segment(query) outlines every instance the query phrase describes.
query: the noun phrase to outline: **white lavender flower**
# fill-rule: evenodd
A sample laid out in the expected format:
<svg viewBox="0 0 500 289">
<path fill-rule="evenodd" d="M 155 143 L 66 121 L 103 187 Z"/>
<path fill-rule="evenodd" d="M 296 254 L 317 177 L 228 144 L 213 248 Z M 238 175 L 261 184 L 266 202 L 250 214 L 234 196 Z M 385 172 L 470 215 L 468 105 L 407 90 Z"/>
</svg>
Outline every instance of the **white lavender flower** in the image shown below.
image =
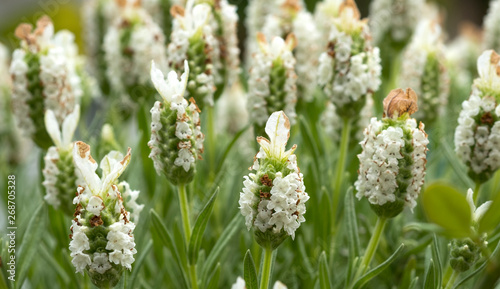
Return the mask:
<svg viewBox="0 0 500 289">
<path fill-rule="evenodd" d="M 36 28 L 33 32 L 31 24 L 20 24 L 16 30 L 16 35 L 21 41 L 21 48 L 14 50 L 10 70 L 13 81 L 12 95 L 14 112 L 19 125 L 26 135 L 30 135 L 36 144 L 45 150 L 53 144 L 48 135 L 43 121 L 45 110 L 52 109 L 60 125 L 79 101 L 82 92 L 79 77 L 75 71 L 75 64 L 76 46 L 72 43 L 73 38 L 68 31 L 61 31 L 54 35 L 54 29 L 50 19 L 45 16 L 38 20 Z"/>
<path fill-rule="evenodd" d="M 270 140 L 259 136 L 257 140 L 260 145 L 260 149 L 250 169 L 256 171 L 244 177 L 244 187 L 240 194 L 239 207 L 243 216 L 248 230 L 254 228 L 256 240 L 262 247 L 276 249 L 289 235 L 294 239 L 296 231 L 305 220 L 304 215 L 306 211 L 305 204 L 309 198 L 303 182 L 303 176 L 297 165 L 297 159 L 294 153 L 296 146 L 285 152 L 290 130 L 290 123 L 283 110 L 272 114 L 267 122 L 265 130 Z"/>
<path fill-rule="evenodd" d="M 117 185 L 118 179 L 130 162 L 131 155 L 129 149 L 125 157 L 117 152 L 111 152 L 101 161 L 102 177 L 96 175 L 97 164 L 90 154 L 90 146 L 82 142 L 76 142 L 73 148 L 73 157 L 76 168 L 82 178 L 83 184 L 78 187 L 77 194 L 72 203 L 76 204 L 75 218 L 72 222 L 71 230 L 72 232 L 70 246 L 72 261 L 77 273 L 87 271 L 93 284 L 100 288 L 111 288 L 117 284 L 125 268 L 131 270 L 131 266 L 134 261 L 133 256 L 136 252 L 133 232 L 136 226 L 130 219 L 130 214 L 124 207 L 124 199 L 119 188 L 124 186 Z"/>
<path fill-rule="evenodd" d="M 169 45 L 168 46 L 168 61 L 170 69 L 180 71 L 182 68 L 186 59 L 188 60 L 190 74 L 186 90 L 186 97 L 192 97 L 202 109 L 204 105 L 213 106 L 214 102 L 214 97 L 215 83 L 214 74 L 216 69 L 213 63 L 218 63 L 220 50 L 212 26 L 208 24 L 213 16 L 211 12 L 211 8 L 207 3 L 195 4 L 195 0 L 189 0 L 185 9 L 179 6 L 173 6 L 172 11 L 174 17 L 173 28 Z"/>
<path fill-rule="evenodd" d="M 469 170 L 468 174 L 476 182 L 482 183 L 488 180 L 500 166 L 500 105 L 497 103 L 500 98 L 500 71 L 499 66 L 500 58 L 496 52 L 492 50 L 487 50 L 478 58 L 477 65 L 479 78 L 475 79 L 469 99 L 463 102 L 461 111 L 458 120 L 458 125 L 455 132 L 455 150 L 459 158 L 468 166 Z"/>
<path fill-rule="evenodd" d="M 236 82 L 232 87 L 224 92 L 220 100 L 217 105 L 217 124 L 224 129 L 223 130 L 233 134 L 237 133 L 241 129 L 248 124 L 249 118 L 247 108 L 247 104 L 246 93 L 240 82 Z"/>
<path fill-rule="evenodd" d="M 314 20 L 316 24 L 317 28 L 322 36 L 329 35 L 332 27 L 335 23 L 334 19 L 338 17 L 340 11 L 340 7 L 344 0 L 324 0 L 317 3 L 315 8 L 314 15 Z M 321 37 L 320 41 L 321 43 L 321 47 L 326 47 L 328 41 L 327 37 Z"/>
<path fill-rule="evenodd" d="M 185 184 L 190 182 L 194 176 L 196 159 L 200 159 L 203 152 L 203 144 L 204 136 L 201 131 L 199 112 L 200 112 L 193 99 L 191 98 L 189 103 L 184 97 L 188 81 L 189 67 L 187 60 L 184 64 L 185 69 L 179 81 L 176 71 L 170 71 L 166 79 L 161 71 L 152 62 L 151 73 L 151 79 L 154 85 L 161 96 L 163 101 L 157 101 L 151 111 L 152 116 L 151 131 L 151 139 L 148 143 L 151 149 L 150 157 L 154 162 L 155 168 L 158 174 L 163 174 L 174 184 Z"/>
<path fill-rule="evenodd" d="M 380 79 L 381 71 L 379 49 L 371 47 L 370 34 L 366 21 L 360 20 L 360 15 L 355 3 L 351 0 L 343 3 L 339 9 L 339 17 L 334 19 L 330 32 L 327 50 L 320 55 L 318 71 L 318 82 L 328 98 L 337 108 L 337 113 L 343 118 L 350 118 L 357 117 L 359 113 L 366 103 L 366 99 L 372 95 L 379 87 L 381 83 Z"/>
<path fill-rule="evenodd" d="M 448 100 L 449 90 L 449 77 L 443 59 L 445 59 L 444 48 L 441 38 L 441 27 L 437 22 L 429 20 L 422 20 L 419 24 L 411 42 L 404 52 L 400 78 L 401 86 L 413 88 L 419 97 L 419 112 L 414 116 L 424 122 L 429 126 L 433 126 L 436 120 L 443 115 Z"/>
<path fill-rule="evenodd" d="M 370 26 L 375 45 L 381 46 L 388 42 L 392 45 L 397 45 L 404 46 L 410 40 L 417 25 L 422 15 L 424 8 L 425 0 L 376 0 L 371 2 L 370 9 Z"/>
<path fill-rule="evenodd" d="M 150 100 L 154 99 L 155 92 L 151 85 L 148 73 L 150 66 L 151 60 L 154 60 L 160 68 L 165 69 L 167 65 L 164 35 L 161 29 L 153 20 L 147 12 L 136 4 L 128 4 L 122 6 L 117 17 L 109 28 L 105 36 L 104 43 L 105 56 L 107 68 L 106 72 L 112 89 L 120 98 L 130 98 L 134 103 L 145 99 Z"/>
<path fill-rule="evenodd" d="M 321 35 L 318 30 L 315 22 L 311 13 L 304 9 L 297 0 L 286 0 L 280 6 L 278 12 L 267 16 L 262 31 L 266 38 L 271 39 L 276 36 L 284 38 L 291 33 L 295 35 L 297 43 L 293 53 L 296 60 L 295 69 L 297 76 L 297 85 L 299 93 L 299 99 L 303 99 L 306 101 L 312 101 L 317 84 L 315 71 L 318 64 L 318 59 L 321 47 L 320 44 Z"/>
<path fill-rule="evenodd" d="M 342 121 L 341 117 L 337 114 L 337 110 L 335 106 L 332 102 L 328 101 L 323 112 L 320 117 L 320 122 L 330 140 L 333 140 L 334 143 L 339 143 L 342 131 Z M 371 117 L 373 116 L 373 102 L 372 98 L 367 98 L 366 103 L 360 112 L 358 117 L 352 120 L 352 126 L 350 140 L 357 144 L 364 138 L 363 130 L 369 125 Z"/>
<path fill-rule="evenodd" d="M 77 105 L 73 112 L 66 117 L 61 127 L 60 127 L 53 110 L 47 110 L 45 114 L 45 125 L 52 140 L 55 145 L 49 148 L 44 158 L 45 167 L 42 171 L 44 178 L 42 184 L 45 188 L 46 194 L 44 197 L 45 201 L 56 209 L 60 209 L 68 215 L 72 217 L 74 210 L 73 201 L 75 189 L 79 182 L 75 169 L 72 153 L 73 144 L 72 139 L 78 123 L 80 115 L 80 109 Z"/>
<path fill-rule="evenodd" d="M 484 19 L 484 28 L 483 49 L 491 49 L 496 51 L 500 51 L 500 0 L 491 0 L 488 12 Z"/>
<path fill-rule="evenodd" d="M 358 156 L 360 163 L 358 179 L 355 183 L 357 192 L 356 197 L 360 199 L 366 196 L 372 208 L 379 216 L 390 218 L 399 214 L 406 206 L 413 210 L 416 205 L 416 201 L 424 181 L 428 139 L 422 122 L 418 127 L 415 119 L 408 116 L 415 112 L 417 107 L 417 95 L 409 88 L 406 92 L 401 89 L 396 89 L 391 91 L 384 101 L 385 117 L 381 120 L 371 119 L 370 124 L 364 132 L 365 136 L 364 140 L 360 142 L 363 150 Z"/>
<path fill-rule="evenodd" d="M 237 282 L 232 285 L 231 289 L 246 289 L 246 284 L 244 279 L 238 276 L 236 281 Z M 276 281 L 272 288 L 273 289 L 287 289 L 286 285 L 279 281 Z"/>
<path fill-rule="evenodd" d="M 292 125 L 295 123 L 296 116 L 295 109 L 297 98 L 296 80 L 297 76 L 294 69 L 295 61 L 292 52 L 296 42 L 293 34 L 289 34 L 285 42 L 281 37 L 275 37 L 268 44 L 263 34 L 258 34 L 259 52 L 254 54 L 248 84 L 249 88 L 247 104 L 251 121 L 253 122 L 256 135 L 263 135 L 264 131 L 264 126 L 270 115 L 276 111 L 283 110 L 288 116 Z"/>
</svg>

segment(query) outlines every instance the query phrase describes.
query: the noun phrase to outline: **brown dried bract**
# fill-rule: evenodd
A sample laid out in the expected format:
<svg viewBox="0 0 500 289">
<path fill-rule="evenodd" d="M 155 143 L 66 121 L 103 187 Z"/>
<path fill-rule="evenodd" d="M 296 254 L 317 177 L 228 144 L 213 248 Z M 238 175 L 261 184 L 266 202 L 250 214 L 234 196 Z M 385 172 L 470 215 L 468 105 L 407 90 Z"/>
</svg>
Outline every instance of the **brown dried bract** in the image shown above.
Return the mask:
<svg viewBox="0 0 500 289">
<path fill-rule="evenodd" d="M 273 186 L 272 178 L 271 180 L 267 174 L 266 174 L 264 175 L 260 178 L 261 183 L 266 186 L 271 187 Z"/>
<path fill-rule="evenodd" d="M 384 117 L 392 118 L 394 116 L 400 116 L 407 112 L 409 116 L 414 113 L 418 110 L 417 102 L 418 98 L 415 92 L 411 88 L 407 88 L 407 90 L 405 91 L 401 89 L 395 89 L 390 92 L 388 96 L 384 99 L 383 103 L 384 109 Z"/>
<path fill-rule="evenodd" d="M 90 219 L 90 223 L 91 227 L 96 227 L 102 225 L 103 225 L 103 220 L 102 222 L 101 216 L 97 216 L 95 215 Z"/>
<path fill-rule="evenodd" d="M 185 13 L 185 12 L 184 8 L 178 5 L 173 5 L 170 10 L 170 14 L 174 17 L 184 17 Z"/>
<path fill-rule="evenodd" d="M 78 217 L 76 216 L 80 215 L 82 207 L 83 206 L 79 203 L 78 203 L 75 210 L 74 217 Z"/>
<path fill-rule="evenodd" d="M 354 0 L 345 0 L 340 6 L 339 11 L 341 14 L 344 10 L 345 9 L 351 9 L 353 13 L 354 18 L 356 19 L 360 19 L 361 15 L 357 6 Z"/>
<path fill-rule="evenodd" d="M 482 122 L 480 123 L 492 125 L 494 123 L 494 119 L 491 113 L 489 112 L 484 113 L 481 117 L 480 121 Z"/>
<path fill-rule="evenodd" d="M 291 12 L 292 13 L 296 13 L 300 11 L 301 7 L 301 6 L 298 0 L 285 0 L 283 4 L 282 3 L 282 8 Z"/>
<path fill-rule="evenodd" d="M 189 100 L 189 102 L 195 105 L 195 108 L 198 113 L 201 113 L 201 111 L 197 105 L 195 100 L 192 96 Z M 199 125 L 198 123 L 197 125 Z"/>
<path fill-rule="evenodd" d="M 499 64 L 500 60 L 500 56 L 494 51 L 492 51 L 490 58 L 490 63 L 495 66 L 496 66 L 496 73 L 499 77 L 500 75 L 500 68 Z"/>
<path fill-rule="evenodd" d="M 264 198 L 268 199 L 270 197 L 270 193 L 269 192 L 265 192 L 261 191 L 259 193 L 260 198 Z"/>
<path fill-rule="evenodd" d="M 90 146 L 87 144 L 81 141 L 77 141 L 75 145 L 77 146 L 79 153 L 81 158 L 85 158 L 86 153 L 89 152 L 90 152 Z M 96 163 L 95 161 L 89 153 L 89 157 L 88 158 L 92 163 Z"/>
<path fill-rule="evenodd" d="M 294 33 L 289 33 L 286 38 L 285 41 L 285 43 L 291 52 L 297 45 L 297 39 Z"/>
</svg>

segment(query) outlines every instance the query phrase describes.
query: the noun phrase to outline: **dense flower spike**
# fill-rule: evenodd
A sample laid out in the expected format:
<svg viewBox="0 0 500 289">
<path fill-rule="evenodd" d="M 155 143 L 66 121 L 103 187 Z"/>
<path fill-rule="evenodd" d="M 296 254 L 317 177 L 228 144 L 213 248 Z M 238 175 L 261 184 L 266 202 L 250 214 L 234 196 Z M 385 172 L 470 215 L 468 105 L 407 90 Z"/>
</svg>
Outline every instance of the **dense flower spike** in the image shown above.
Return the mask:
<svg viewBox="0 0 500 289">
<path fill-rule="evenodd" d="M 105 56 L 107 67 L 107 75 L 112 89 L 121 99 L 130 100 L 137 102 L 144 99 L 149 100 L 153 100 L 155 95 L 154 90 L 151 85 L 148 73 L 150 66 L 151 60 L 154 60 L 160 68 L 165 69 L 167 65 L 164 35 L 160 27 L 156 24 L 148 13 L 134 1 L 122 1 L 119 14 L 107 31 L 104 41 Z"/>
<path fill-rule="evenodd" d="M 260 145 L 260 149 L 250 169 L 256 171 L 244 177 L 244 189 L 240 194 L 239 207 L 246 223 L 248 230 L 254 228 L 256 240 L 262 247 L 276 249 L 288 236 L 295 237 L 295 232 L 305 220 L 304 215 L 306 211 L 305 204 L 309 198 L 303 182 L 303 176 L 297 165 L 297 159 L 294 153 L 296 144 L 290 150 L 285 151 L 290 131 L 290 123 L 283 110 L 272 114 L 267 122 L 265 130 L 270 140 L 259 136 L 257 140 Z"/>
<path fill-rule="evenodd" d="M 297 76 L 294 69 L 295 61 L 292 51 L 295 46 L 296 42 L 295 38 L 293 34 L 289 34 L 285 41 L 279 37 L 274 37 L 270 43 L 267 42 L 263 34 L 258 34 L 257 40 L 259 44 L 260 48 L 259 52 L 255 53 L 250 71 L 250 78 L 248 84 L 249 88 L 247 104 L 251 121 L 253 122 L 256 135 L 264 135 L 264 126 L 270 115 L 276 111 L 283 110 L 288 116 L 292 125 L 295 123 L 296 116 L 295 107 L 297 100 L 297 95 L 296 82 Z"/>
<path fill-rule="evenodd" d="M 416 118 L 421 120 L 428 126 L 433 126 L 436 120 L 444 114 L 444 110 L 448 100 L 449 90 L 449 78 L 448 73 L 444 65 L 444 46 L 441 39 L 441 27 L 436 21 L 430 20 L 422 20 L 419 24 L 411 42 L 403 54 L 403 59 L 400 82 L 403 87 L 412 87 L 419 96 L 419 113 L 417 113 Z"/>
<path fill-rule="evenodd" d="M 500 51 L 500 0 L 490 0 L 490 6 L 488 10 L 488 14 L 484 17 L 484 36 L 483 49 L 491 49 L 496 51 Z"/>
<path fill-rule="evenodd" d="M 170 10 L 173 5 L 181 5 L 186 1 L 180 0 L 141 0 L 140 4 L 153 18 L 156 23 L 157 23 L 164 33 L 165 37 L 166 45 L 168 42 L 168 38 L 171 32 L 172 28 L 172 24 L 173 18 L 171 14 L 170 15 Z"/>
<path fill-rule="evenodd" d="M 329 35 L 331 30 L 335 23 L 335 18 L 339 17 L 340 8 L 344 0 L 324 0 L 317 3 L 315 7 L 314 16 L 314 20 L 316 24 L 317 28 L 322 36 Z M 326 47 L 328 40 L 326 37 L 321 37 L 320 41 L 321 43 L 321 47 Z"/>
<path fill-rule="evenodd" d="M 316 69 L 321 46 L 319 45 L 321 36 L 317 28 L 312 15 L 301 5 L 298 0 L 285 0 L 279 7 L 278 12 L 268 15 L 265 19 L 265 23 L 262 29 L 263 34 L 269 39 L 278 36 L 285 38 L 291 33 L 295 35 L 297 43 L 293 53 L 296 60 L 295 69 L 298 76 L 297 85 L 299 92 L 299 98 L 309 101 L 313 100 L 313 95 L 317 85 L 316 80 L 317 78 L 314 72 Z"/>
<path fill-rule="evenodd" d="M 410 89 L 404 91 L 400 88 L 391 91 L 384 101 L 385 116 L 380 120 L 372 118 L 369 125 L 365 131 L 365 139 L 360 143 L 363 149 L 362 153 L 358 155 L 360 161 L 359 176 L 355 184 L 357 192 L 356 197 L 360 200 L 363 196 L 368 199 L 373 210 L 381 217 L 391 218 L 399 214 L 405 206 L 413 209 L 416 205 L 416 200 L 424 182 L 427 146 L 429 142 L 422 123 L 417 127 L 417 121 L 409 116 L 417 110 L 417 97 L 414 91 Z"/>
<path fill-rule="evenodd" d="M 151 148 L 151 152 L 149 156 L 154 162 L 155 168 L 158 174 L 163 174 L 174 184 L 187 184 L 194 178 L 196 160 L 201 158 L 203 151 L 203 144 L 204 136 L 201 131 L 200 120 L 199 115 L 200 111 L 191 97 L 190 104 L 184 97 L 190 71 L 187 60 L 184 63 L 185 70 L 179 81 L 176 71 L 170 71 L 166 79 L 161 71 L 152 62 L 151 73 L 151 79 L 154 85 L 161 96 L 163 101 L 157 101 L 151 111 L 152 117 L 151 132 L 152 130 L 151 139 L 148 144 Z"/>
<path fill-rule="evenodd" d="M 118 152 L 111 152 L 101 161 L 102 177 L 96 175 L 97 164 L 90 154 L 90 146 L 82 142 L 76 142 L 73 148 L 73 157 L 76 168 L 82 178 L 83 185 L 78 187 L 77 194 L 73 201 L 76 205 L 75 218 L 72 222 L 70 247 L 72 262 L 78 272 L 87 271 L 93 284 L 100 288 L 110 288 L 116 285 L 121 277 L 124 268 L 131 270 L 131 266 L 134 261 L 133 256 L 136 252 L 133 232 L 136 226 L 130 219 L 130 214 L 125 208 L 125 201 L 120 188 L 128 190 L 128 185 L 117 185 L 118 179 L 130 162 L 131 155 L 129 150 L 125 156 Z M 133 193 L 131 198 L 135 201 L 137 193 Z"/>
<path fill-rule="evenodd" d="M 52 143 L 45 127 L 43 119 L 47 109 L 51 109 L 54 113 L 59 124 L 61 124 L 65 118 L 79 102 L 82 93 L 79 77 L 76 73 L 75 61 L 72 57 L 76 54 L 76 47 L 71 33 L 67 31 L 61 31 L 54 35 L 54 29 L 50 18 L 44 16 L 38 20 L 36 28 L 33 32 L 31 24 L 20 24 L 16 30 L 16 35 L 21 41 L 21 48 L 14 50 L 10 70 L 13 81 L 12 95 L 13 99 L 13 108 L 19 125 L 26 135 L 30 135 L 36 144 L 44 149 L 50 147 Z"/>
<path fill-rule="evenodd" d="M 46 195 L 44 197 L 45 201 L 56 209 L 60 208 L 66 215 L 72 216 L 74 211 L 73 201 L 75 188 L 81 181 L 76 174 L 74 165 L 72 152 L 73 146 L 72 138 L 78 124 L 80 113 L 80 109 L 77 105 L 73 112 L 66 117 L 61 128 L 52 110 L 47 110 L 45 114 L 45 125 L 49 134 L 55 145 L 49 148 L 44 158 L 45 166 L 42 172 L 44 177 L 43 185 L 46 191 Z"/>
<path fill-rule="evenodd" d="M 188 60 L 190 74 L 186 90 L 186 96 L 194 99 L 199 106 L 203 109 L 204 105 L 213 106 L 214 102 L 215 78 L 214 79 L 215 68 L 213 62 L 217 63 L 219 58 L 219 52 L 218 43 L 213 30 L 212 26 L 208 24 L 213 16 L 211 12 L 211 8 L 207 3 L 195 4 L 195 0 L 189 0 L 185 9 L 179 6 L 173 6 L 171 12 L 175 18 L 173 24 L 173 29 L 168 47 L 168 59 L 169 67 L 174 70 L 180 71 L 186 59 Z"/>
<path fill-rule="evenodd" d="M 376 0 L 371 2 L 370 9 L 370 26 L 375 45 L 380 46 L 386 45 L 403 47 L 409 42 L 420 19 L 424 8 L 425 0 Z"/>
<path fill-rule="evenodd" d="M 89 1 L 84 1 L 82 9 L 82 20 L 84 21 L 86 50 L 89 57 L 89 67 L 91 71 L 98 78 L 100 88 L 105 94 L 109 94 L 109 82 L 106 76 L 106 66 L 104 47 L 104 38 L 108 28 L 113 22 L 115 13 L 118 8 L 115 0 L 87 0 Z"/>
<path fill-rule="evenodd" d="M 500 57 L 494 50 L 487 50 L 478 58 L 477 65 L 479 78 L 475 79 L 469 99 L 463 102 L 455 134 L 455 150 L 461 160 L 468 166 L 469 170 L 468 174 L 475 182 L 482 183 L 488 180 L 500 166 L 500 65 Z"/>
<path fill-rule="evenodd" d="M 326 104 L 325 109 L 321 115 L 320 121 L 328 137 L 335 143 L 339 143 L 341 139 L 342 127 L 342 119 L 338 114 L 335 105 L 331 102 L 329 100 Z M 351 134 L 349 140 L 354 144 L 356 144 L 364 138 L 363 130 L 369 125 L 371 117 L 373 116 L 373 98 L 367 98 L 366 103 L 356 118 L 352 120 L 352 128 L 350 131 Z"/>
<path fill-rule="evenodd" d="M 327 50 L 320 55 L 318 73 L 318 81 L 329 100 L 336 106 L 338 115 L 344 118 L 351 118 L 358 117 L 359 113 L 365 104 L 367 97 L 370 97 L 379 88 L 381 72 L 379 49 L 371 46 L 371 38 L 368 26 L 365 20 L 360 20 L 360 14 L 353 0 L 343 2 L 339 9 L 339 17 L 334 19 L 330 32 Z"/>
</svg>

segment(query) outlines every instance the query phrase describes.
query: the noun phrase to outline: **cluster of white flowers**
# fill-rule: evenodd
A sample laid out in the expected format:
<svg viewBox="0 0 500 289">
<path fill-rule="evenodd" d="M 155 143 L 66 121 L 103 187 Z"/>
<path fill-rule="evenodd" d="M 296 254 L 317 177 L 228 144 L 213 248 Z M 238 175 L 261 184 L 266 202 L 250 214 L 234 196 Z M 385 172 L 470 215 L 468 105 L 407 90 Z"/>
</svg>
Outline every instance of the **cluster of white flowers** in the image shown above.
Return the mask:
<svg viewBox="0 0 500 289">
<path fill-rule="evenodd" d="M 342 125 L 342 119 L 338 114 L 335 106 L 332 102 L 328 101 L 322 114 L 320 118 L 320 122 L 330 140 L 333 140 L 334 143 L 338 143 L 340 140 Z M 364 106 L 360 112 L 359 116 L 352 121 L 352 126 L 351 133 L 354 133 L 353 137 L 356 143 L 364 138 L 363 129 L 369 125 L 371 117 L 373 116 L 373 100 L 370 96 L 369 98 L 367 98 Z"/>
<path fill-rule="evenodd" d="M 472 93 L 468 100 L 464 101 L 462 105 L 462 110 L 458 119 L 458 125 L 455 132 L 455 150 L 459 157 L 470 169 L 469 173 L 474 180 L 482 182 L 486 181 L 500 166 L 500 106 L 497 100 L 500 95 L 500 84 L 499 63 L 500 57 L 492 49 L 484 52 L 479 58 L 477 63 L 479 76 L 474 82 Z"/>
<path fill-rule="evenodd" d="M 500 51 L 500 0 L 492 0 L 490 2 L 490 6 L 487 14 L 484 19 L 484 28 L 483 49 L 492 49 L 496 51 Z"/>
<path fill-rule="evenodd" d="M 239 207 L 246 221 L 246 225 L 249 230 L 253 227 L 257 230 L 274 234 L 280 234 L 284 232 L 293 238 L 300 224 L 305 221 L 304 215 L 306 211 L 305 204 L 309 198 L 303 182 L 303 176 L 298 167 L 295 152 L 296 144 L 289 150 L 285 152 L 290 130 L 290 123 L 283 110 L 272 114 L 267 122 L 265 130 L 269 137 L 270 141 L 263 137 L 257 139 L 261 147 L 255 158 L 254 165 L 249 169 L 257 171 L 244 177 L 244 188 L 240 194 Z"/>
<path fill-rule="evenodd" d="M 449 78 L 448 73 L 444 65 L 445 54 L 441 36 L 441 27 L 436 21 L 430 20 L 422 20 L 418 25 L 411 42 L 404 52 L 403 59 L 405 59 L 402 65 L 400 80 L 401 86 L 413 88 L 419 97 L 419 111 L 415 117 L 425 120 L 428 125 L 431 125 L 434 120 L 443 114 L 448 100 L 449 90 Z"/>
<path fill-rule="evenodd" d="M 168 46 L 168 62 L 171 69 L 180 70 L 183 65 L 185 60 L 188 59 L 191 73 L 187 87 L 187 97 L 193 97 L 200 106 L 206 104 L 213 107 L 214 101 L 214 92 L 215 84 L 214 73 L 220 66 L 220 47 L 212 29 L 212 26 L 208 24 L 213 16 L 211 12 L 211 8 L 207 3 L 195 4 L 195 0 L 189 0 L 185 9 L 179 6 L 173 6 L 174 16 L 173 27 L 170 42 Z"/>
<path fill-rule="evenodd" d="M 268 15 L 265 19 L 265 23 L 261 30 L 268 40 L 276 36 L 286 38 L 287 34 L 294 33 L 297 42 L 293 53 L 296 60 L 295 66 L 295 70 L 298 77 L 297 84 L 300 93 L 300 97 L 307 101 L 313 100 L 313 94 L 317 84 L 315 71 L 318 64 L 318 59 L 320 52 L 320 42 L 321 36 L 311 13 L 304 9 L 297 0 L 286 0 L 280 7 L 278 13 Z"/>
<path fill-rule="evenodd" d="M 187 173 L 194 172 L 196 159 L 200 158 L 203 151 L 203 144 L 204 136 L 201 131 L 199 112 L 200 112 L 192 98 L 189 103 L 184 97 L 189 73 L 189 68 L 187 60 L 184 63 L 185 70 L 179 81 L 176 71 L 170 71 L 166 79 L 161 71 L 152 62 L 151 73 L 151 80 L 163 99 L 163 102 L 157 101 L 151 111 L 152 117 L 151 130 L 152 132 L 151 139 L 148 143 L 151 149 L 150 158 L 153 159 L 155 168 L 158 174 L 165 173 L 169 176 L 175 168 L 173 167 L 181 168 Z M 170 118 L 176 121 L 172 123 L 168 123 L 162 115 L 170 115 L 172 114 L 176 115 Z M 177 174 L 176 177 L 168 178 L 172 181 L 183 181 Z M 175 129 L 172 136 L 170 129 L 173 125 Z"/>
<path fill-rule="evenodd" d="M 423 0 L 376 0 L 371 2 L 370 9 L 370 25 L 374 42 L 377 45 L 381 45 L 382 42 L 388 41 L 387 36 L 395 43 L 400 43 L 408 41 L 411 37 L 422 15 L 424 9 L 425 1 Z"/>
<path fill-rule="evenodd" d="M 246 289 L 246 284 L 244 279 L 238 276 L 236 281 L 237 282 L 232 285 L 231 289 Z M 283 282 L 277 281 L 276 281 L 272 288 L 273 289 L 287 289 L 287 286 L 282 283 Z"/>
<path fill-rule="evenodd" d="M 45 187 L 46 193 L 44 197 L 47 203 L 58 209 L 63 200 L 63 211 L 72 216 L 74 189 L 78 184 L 78 177 L 75 172 L 72 156 L 72 148 L 73 146 L 72 139 L 78 123 L 80 115 L 80 107 L 77 105 L 71 114 L 66 117 L 61 127 L 60 127 L 53 110 L 47 110 L 45 114 L 45 125 L 49 134 L 55 145 L 49 148 L 44 159 L 45 166 L 42 171 L 44 178 L 42 185 Z"/>
<path fill-rule="evenodd" d="M 314 15 L 314 20 L 319 31 L 321 35 L 329 35 L 331 28 L 334 24 L 334 19 L 339 16 L 340 7 L 344 0 L 324 0 L 317 3 L 315 8 Z M 328 40 L 326 37 L 321 37 L 320 41 L 321 43 L 321 47 L 327 46 Z"/>
<path fill-rule="evenodd" d="M 96 174 L 97 164 L 90 154 L 90 147 L 82 142 L 76 142 L 73 148 L 73 157 L 77 171 L 81 174 L 82 184 L 78 187 L 77 194 L 72 203 L 76 204 L 75 218 L 71 227 L 72 232 L 70 246 L 72 262 L 78 272 L 88 271 L 94 284 L 116 284 L 121 276 L 121 270 L 115 270 L 116 266 L 121 266 L 130 270 L 134 260 L 133 256 L 136 252 L 133 232 L 136 226 L 130 219 L 130 213 L 124 208 L 124 201 L 120 188 L 129 189 L 127 184 L 122 183 L 117 186 L 117 180 L 129 164 L 131 156 L 130 148 L 125 156 L 118 152 L 114 151 L 105 156 L 99 165 L 102 170 L 102 178 Z M 103 233 L 106 237 L 107 242 L 103 245 L 102 238 Z M 135 203 L 137 192 L 133 197 Z M 101 275 L 94 278 L 95 274 Z"/>
<path fill-rule="evenodd" d="M 264 125 L 272 112 L 282 110 L 288 115 L 293 126 L 296 118 L 295 107 L 297 99 L 297 93 L 296 82 L 297 76 L 294 69 L 295 61 L 292 52 L 295 45 L 295 39 L 291 33 L 285 42 L 281 37 L 274 37 L 269 45 L 264 36 L 260 33 L 257 40 L 260 47 L 260 51 L 254 54 L 248 85 L 249 88 L 247 105 L 252 122 L 260 126 Z"/>
<path fill-rule="evenodd" d="M 135 92 L 138 86 L 150 87 L 150 82 L 148 73 L 152 59 L 164 70 L 167 66 L 167 62 L 165 44 L 165 37 L 160 27 L 155 23 L 150 15 L 142 8 L 136 5 L 128 4 L 120 8 L 120 13 L 109 28 L 105 36 L 104 43 L 105 56 L 107 67 L 107 76 L 113 90 L 121 96 L 130 96 L 135 102 L 137 97 L 144 96 L 148 92 Z"/>
<path fill-rule="evenodd" d="M 79 103 L 82 92 L 80 85 L 80 77 L 76 74 L 77 51 L 74 42 L 74 37 L 69 31 L 61 31 L 54 35 L 54 28 L 49 18 L 45 16 L 38 20 L 36 28 L 33 32 L 31 24 L 21 24 L 16 30 L 16 36 L 21 39 L 21 48 L 14 51 L 10 69 L 13 81 L 12 93 L 13 99 L 13 108 L 19 124 L 25 133 L 29 135 L 39 134 L 44 131 L 43 118 L 46 109 L 52 109 L 59 123 L 62 123 L 66 116 L 74 110 L 75 104 Z M 35 101 L 39 105 L 32 105 Z"/>
<path fill-rule="evenodd" d="M 418 127 L 415 119 L 409 117 L 407 113 L 399 112 L 394 116 L 389 115 L 381 120 L 372 117 L 370 124 L 364 132 L 365 136 L 364 140 L 360 142 L 363 150 L 358 156 L 360 163 L 358 179 L 355 183 L 357 192 L 356 197 L 360 199 L 365 196 L 371 204 L 381 206 L 387 203 L 404 202 L 404 205 L 412 209 L 416 206 L 416 200 L 424 183 L 427 147 L 429 142 L 422 122 Z M 400 206 L 395 212 L 385 212 L 391 217 L 400 213 L 404 206 Z M 405 93 L 401 90 L 393 90 L 389 96 L 395 91 L 399 93 Z"/>
<path fill-rule="evenodd" d="M 252 55 L 259 49 L 257 44 L 255 40 L 258 32 L 261 32 L 264 25 L 266 21 L 266 17 L 274 11 L 278 6 L 278 1 L 274 0 L 271 1 L 267 0 L 252 0 L 251 2 L 250 0 L 246 9 L 246 13 L 245 26 L 247 30 L 247 36 L 245 46 L 245 58 L 246 66 L 249 67 L 252 61 Z"/>
<path fill-rule="evenodd" d="M 347 111 L 349 106 L 353 106 L 354 103 L 360 103 L 364 105 L 366 98 L 371 96 L 379 87 L 381 83 L 380 76 L 381 76 L 380 53 L 377 47 L 371 48 L 370 34 L 368 26 L 365 21 L 359 20 L 359 12 L 353 2 L 352 5 L 344 5 L 340 7 L 339 17 L 335 18 L 330 30 L 329 41 L 327 50 L 320 55 L 318 71 L 318 82 L 327 96 L 336 106 L 339 114 L 344 117 L 353 114 Z M 354 105 L 358 111 L 353 111 L 356 115 L 363 106 Z"/>
</svg>

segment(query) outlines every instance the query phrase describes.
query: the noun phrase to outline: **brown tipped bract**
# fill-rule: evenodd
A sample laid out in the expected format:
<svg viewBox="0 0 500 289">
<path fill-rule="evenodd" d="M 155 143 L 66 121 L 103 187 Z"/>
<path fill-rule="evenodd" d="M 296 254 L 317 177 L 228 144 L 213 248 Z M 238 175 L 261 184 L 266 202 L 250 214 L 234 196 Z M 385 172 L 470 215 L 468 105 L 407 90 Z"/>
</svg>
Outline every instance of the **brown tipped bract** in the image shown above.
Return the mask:
<svg viewBox="0 0 500 289">
<path fill-rule="evenodd" d="M 418 98 L 414 90 L 408 87 L 405 92 L 404 90 L 399 88 L 400 89 L 395 89 L 390 92 L 383 102 L 384 110 L 384 117 L 392 118 L 394 116 L 400 116 L 406 113 L 410 115 L 414 113 L 418 110 L 417 100 Z"/>
</svg>

